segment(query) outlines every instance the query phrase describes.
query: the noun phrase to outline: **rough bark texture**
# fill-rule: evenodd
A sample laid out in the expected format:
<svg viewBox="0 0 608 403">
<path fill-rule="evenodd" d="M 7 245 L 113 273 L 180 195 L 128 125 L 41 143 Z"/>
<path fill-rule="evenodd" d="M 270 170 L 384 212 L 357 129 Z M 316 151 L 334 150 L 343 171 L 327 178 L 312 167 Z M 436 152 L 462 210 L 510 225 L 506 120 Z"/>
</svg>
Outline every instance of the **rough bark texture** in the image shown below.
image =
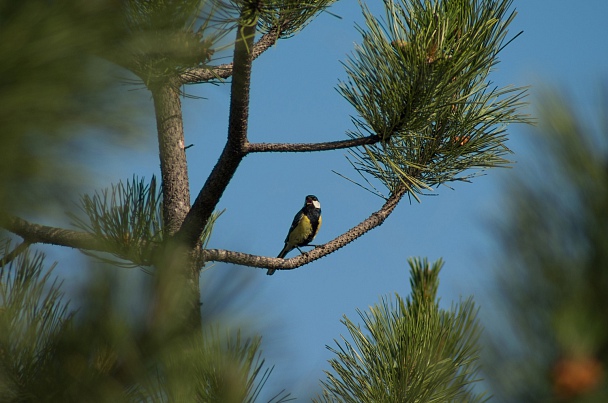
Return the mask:
<svg viewBox="0 0 608 403">
<path fill-rule="evenodd" d="M 0 227 L 4 228 L 9 231 L 19 236 L 26 241 L 31 244 L 39 243 L 56 245 L 88 250 L 102 251 L 106 251 L 104 243 L 93 235 L 89 233 L 76 231 L 55 227 L 41 225 L 29 222 L 23 219 L 4 213 L 0 212 Z"/>
<path fill-rule="evenodd" d="M 163 210 L 164 228 L 166 235 L 172 235 L 179 229 L 190 208 L 190 199 L 187 162 L 186 160 L 184 132 L 179 88 L 170 82 L 166 82 L 151 87 L 156 115 L 161 171 L 163 194 Z"/>
<path fill-rule="evenodd" d="M 168 80 L 151 86 L 154 103 L 157 125 L 163 196 L 163 218 L 166 243 L 161 253 L 157 253 L 155 264 L 155 301 L 152 314 L 153 325 L 163 329 L 169 326 L 184 326 L 191 329 L 196 329 L 201 327 L 199 274 L 191 260 L 186 258 L 182 246 L 170 240 L 181 226 L 190 208 L 190 198 L 188 172 L 185 149 L 185 142 L 180 95 L 177 81 Z"/>
</svg>

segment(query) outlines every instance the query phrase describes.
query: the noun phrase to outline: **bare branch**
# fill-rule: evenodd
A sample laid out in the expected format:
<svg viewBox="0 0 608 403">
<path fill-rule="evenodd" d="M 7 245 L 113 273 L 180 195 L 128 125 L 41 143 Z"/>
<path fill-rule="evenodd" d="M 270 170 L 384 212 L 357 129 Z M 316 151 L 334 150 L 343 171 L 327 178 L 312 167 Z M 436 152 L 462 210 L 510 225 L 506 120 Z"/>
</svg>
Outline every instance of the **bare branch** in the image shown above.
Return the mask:
<svg viewBox="0 0 608 403">
<path fill-rule="evenodd" d="M 269 152 L 311 152 L 333 150 L 349 148 L 377 143 L 381 139 L 376 135 L 371 135 L 371 136 L 339 141 L 316 143 L 248 143 L 246 149 L 246 153 Z"/>
<path fill-rule="evenodd" d="M 105 252 L 109 252 L 103 242 L 91 234 L 84 232 L 70 230 L 31 223 L 23 219 L 4 213 L 0 213 L 0 226 L 24 239 L 27 243 L 42 243 L 75 248 Z"/>
<path fill-rule="evenodd" d="M 211 67 L 200 67 L 187 70 L 179 76 L 180 84 L 194 84 L 201 83 L 216 79 L 224 79 L 232 76 L 234 63 L 229 63 Z M 252 60 L 254 60 L 277 42 L 280 34 L 279 30 L 275 28 L 265 34 L 253 45 L 253 49 L 251 53 Z"/>
<path fill-rule="evenodd" d="M 401 199 L 408 192 L 408 187 L 403 185 L 396 193 L 389 197 L 383 206 L 377 211 L 373 213 L 366 219 L 343 234 L 337 237 L 331 241 L 299 256 L 288 259 L 284 259 L 265 257 L 237 252 L 217 249 L 208 249 L 195 251 L 196 257 L 200 267 L 206 262 L 212 261 L 230 263 L 253 267 L 266 268 L 282 270 L 291 270 L 307 264 L 334 252 L 352 242 L 374 228 L 379 227 L 393 211 Z"/>
</svg>

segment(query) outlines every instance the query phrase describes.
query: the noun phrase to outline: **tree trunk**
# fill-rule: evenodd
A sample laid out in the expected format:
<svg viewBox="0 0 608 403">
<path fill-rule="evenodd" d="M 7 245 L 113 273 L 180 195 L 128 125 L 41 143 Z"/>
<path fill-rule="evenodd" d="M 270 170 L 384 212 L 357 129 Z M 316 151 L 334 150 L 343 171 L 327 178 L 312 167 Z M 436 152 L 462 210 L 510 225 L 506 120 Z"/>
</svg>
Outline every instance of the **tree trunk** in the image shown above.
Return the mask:
<svg viewBox="0 0 608 403">
<path fill-rule="evenodd" d="M 152 311 L 154 327 L 170 332 L 188 329 L 201 329 L 199 273 L 192 260 L 188 249 L 174 240 L 173 236 L 181 226 L 190 208 L 189 180 L 185 150 L 185 144 L 179 86 L 169 81 L 151 87 L 154 103 L 157 125 L 163 196 L 163 226 L 166 243 L 164 251 L 156 260 L 156 281 L 154 306 Z"/>
<path fill-rule="evenodd" d="M 157 125 L 163 195 L 163 209 L 164 231 L 166 236 L 172 236 L 180 227 L 190 208 L 190 199 L 188 173 L 185 151 L 185 144 L 179 87 L 168 81 L 152 88 Z"/>
</svg>

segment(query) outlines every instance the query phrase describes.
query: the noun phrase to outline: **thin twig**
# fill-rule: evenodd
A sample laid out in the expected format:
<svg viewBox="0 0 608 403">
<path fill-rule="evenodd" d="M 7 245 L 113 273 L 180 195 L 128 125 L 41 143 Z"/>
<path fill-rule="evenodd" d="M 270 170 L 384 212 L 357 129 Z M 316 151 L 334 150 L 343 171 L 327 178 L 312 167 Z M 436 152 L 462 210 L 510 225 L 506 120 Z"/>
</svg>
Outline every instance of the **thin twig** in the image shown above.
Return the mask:
<svg viewBox="0 0 608 403">
<path fill-rule="evenodd" d="M 31 244 L 31 243 L 27 241 L 23 241 L 18 245 L 11 251 L 9 252 L 4 256 L 0 258 L 1 265 L 5 265 L 9 263 L 17 257 L 22 253 L 27 250 L 27 249 Z"/>
</svg>

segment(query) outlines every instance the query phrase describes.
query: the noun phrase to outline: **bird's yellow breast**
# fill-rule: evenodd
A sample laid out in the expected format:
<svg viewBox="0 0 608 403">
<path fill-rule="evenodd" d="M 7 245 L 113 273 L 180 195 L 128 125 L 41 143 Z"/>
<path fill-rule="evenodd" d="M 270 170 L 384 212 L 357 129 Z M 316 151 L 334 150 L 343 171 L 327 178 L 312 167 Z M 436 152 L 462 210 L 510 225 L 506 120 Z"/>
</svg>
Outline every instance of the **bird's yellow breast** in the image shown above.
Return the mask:
<svg viewBox="0 0 608 403">
<path fill-rule="evenodd" d="M 313 230 L 312 225 L 309 219 L 306 215 L 303 215 L 299 222 L 292 232 L 289 234 L 288 243 L 295 246 L 300 244 L 306 240 L 309 237 Z"/>
</svg>

